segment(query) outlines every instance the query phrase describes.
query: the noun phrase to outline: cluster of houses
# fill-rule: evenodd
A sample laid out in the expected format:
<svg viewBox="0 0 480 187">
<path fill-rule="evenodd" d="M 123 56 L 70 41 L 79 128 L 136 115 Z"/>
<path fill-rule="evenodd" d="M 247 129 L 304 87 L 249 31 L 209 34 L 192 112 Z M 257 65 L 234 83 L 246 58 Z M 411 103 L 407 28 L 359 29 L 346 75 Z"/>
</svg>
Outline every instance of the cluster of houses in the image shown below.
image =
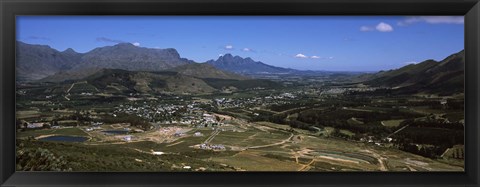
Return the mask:
<svg viewBox="0 0 480 187">
<path fill-rule="evenodd" d="M 91 126 L 93 127 L 89 127 L 85 129 L 87 132 L 91 132 L 91 131 L 103 129 L 101 127 L 95 126 Z"/>
<path fill-rule="evenodd" d="M 298 97 L 295 94 L 291 93 L 286 92 L 288 93 L 283 93 L 279 95 L 273 95 L 264 97 L 264 99 L 268 99 L 266 100 L 271 99 L 294 99 Z"/>
<path fill-rule="evenodd" d="M 226 150 L 226 147 L 224 145 L 220 144 L 204 144 L 206 143 L 202 144 L 198 147 L 201 149 L 210 150 Z"/>
<path fill-rule="evenodd" d="M 168 104 L 149 104 L 145 102 L 143 104 L 129 105 L 119 105 L 113 113 L 123 113 L 135 115 L 139 116 L 152 122 L 159 122 L 165 124 L 183 124 L 190 125 L 188 124 L 203 125 L 210 125 L 216 123 L 215 118 L 206 114 L 204 110 L 199 107 L 200 103 L 195 101 L 189 104 L 180 105 Z"/>
<path fill-rule="evenodd" d="M 23 121 L 19 128 L 36 129 L 47 128 L 54 129 L 67 128 L 71 128 L 74 126 L 65 126 L 53 125 L 49 122 L 31 122 Z"/>
<path fill-rule="evenodd" d="M 350 92 L 363 92 L 374 91 L 380 88 L 380 87 L 343 87 L 340 87 L 336 88 L 332 88 L 325 90 L 321 91 L 321 94 L 329 95 L 333 95 L 342 94 Z M 390 89 L 388 88 L 381 88 L 384 89 Z"/>
<path fill-rule="evenodd" d="M 50 123 L 46 122 L 31 122 L 33 123 L 27 122 L 23 122 L 25 123 L 21 126 L 31 129 L 38 128 L 43 128 L 47 126 L 50 127 Z"/>
<path fill-rule="evenodd" d="M 262 97 L 242 98 L 218 98 L 213 100 L 214 103 L 218 106 L 224 108 L 244 108 L 250 106 L 266 106 L 273 105 L 286 104 L 290 103 L 292 99 L 294 99 L 298 98 L 297 94 L 295 93 L 280 93 L 282 94 L 275 95 L 271 95 Z"/>
<path fill-rule="evenodd" d="M 383 139 L 373 136 L 368 136 L 360 138 L 360 142 L 373 143 L 371 144 L 379 145 L 379 146 L 383 144 L 381 143 L 391 143 L 394 139 L 390 137 L 383 138 Z"/>
<path fill-rule="evenodd" d="M 181 137 L 187 135 L 184 133 L 178 132 L 173 134 L 175 135 L 173 136 L 177 137 Z"/>
<path fill-rule="evenodd" d="M 165 117 L 170 116 L 181 109 L 185 108 L 184 107 L 183 105 L 163 104 L 165 105 L 150 105 L 145 102 L 142 103 L 144 104 L 135 104 L 138 106 L 130 105 L 119 105 L 114 112 L 115 113 L 123 113 L 136 115 L 145 119 L 147 119 L 151 121 L 155 121 L 156 117 L 161 117 L 161 116 Z"/>
</svg>

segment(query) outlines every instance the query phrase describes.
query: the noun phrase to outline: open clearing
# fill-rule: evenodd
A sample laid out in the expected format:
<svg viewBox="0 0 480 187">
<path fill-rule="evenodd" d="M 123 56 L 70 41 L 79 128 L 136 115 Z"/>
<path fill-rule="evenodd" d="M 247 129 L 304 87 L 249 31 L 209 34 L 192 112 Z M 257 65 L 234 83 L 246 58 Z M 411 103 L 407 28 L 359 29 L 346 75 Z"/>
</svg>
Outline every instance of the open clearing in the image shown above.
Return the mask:
<svg viewBox="0 0 480 187">
<path fill-rule="evenodd" d="M 37 130 L 31 130 L 22 132 L 17 134 L 18 137 L 20 138 L 27 137 L 31 136 L 36 137 L 44 135 L 56 135 L 75 136 L 88 136 L 88 134 L 84 132 L 84 131 L 80 129 L 75 127 L 70 127 L 72 128 L 53 129 Z"/>
<path fill-rule="evenodd" d="M 400 125 L 400 123 L 404 121 L 403 119 L 399 120 L 389 120 L 383 121 L 380 123 L 384 126 L 389 127 L 396 127 Z"/>
<path fill-rule="evenodd" d="M 237 154 L 231 157 L 226 157 L 212 158 L 211 160 L 218 162 L 223 163 L 239 168 L 244 169 L 248 171 L 295 171 L 301 168 L 302 166 L 294 162 L 286 161 L 281 161 L 276 159 L 264 157 L 252 152 L 246 151 Z"/>
<path fill-rule="evenodd" d="M 39 117 L 41 113 L 39 111 L 35 110 L 27 110 L 25 111 L 17 111 L 16 113 L 16 117 L 19 119 L 23 119 L 30 118 Z"/>
</svg>

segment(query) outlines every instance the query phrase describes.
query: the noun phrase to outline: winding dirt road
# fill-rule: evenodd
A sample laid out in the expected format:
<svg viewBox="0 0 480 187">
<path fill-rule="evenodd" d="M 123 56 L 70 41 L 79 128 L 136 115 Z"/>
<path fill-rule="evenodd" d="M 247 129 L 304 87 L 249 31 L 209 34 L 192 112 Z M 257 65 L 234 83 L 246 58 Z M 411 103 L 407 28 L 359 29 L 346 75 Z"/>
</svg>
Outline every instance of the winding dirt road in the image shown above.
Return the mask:
<svg viewBox="0 0 480 187">
<path fill-rule="evenodd" d="M 280 142 L 275 143 L 271 144 L 257 146 L 253 146 L 246 148 L 249 149 L 254 149 L 268 147 L 279 145 L 283 144 L 287 142 L 294 136 L 293 133 L 288 138 Z"/>
</svg>

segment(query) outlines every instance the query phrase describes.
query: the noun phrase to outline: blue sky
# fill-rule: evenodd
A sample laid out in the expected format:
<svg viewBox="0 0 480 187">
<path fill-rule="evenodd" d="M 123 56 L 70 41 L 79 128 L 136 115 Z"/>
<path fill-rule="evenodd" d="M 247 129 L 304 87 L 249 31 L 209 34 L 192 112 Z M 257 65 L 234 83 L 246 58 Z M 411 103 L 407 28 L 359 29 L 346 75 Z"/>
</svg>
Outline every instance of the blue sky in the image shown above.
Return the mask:
<svg viewBox="0 0 480 187">
<path fill-rule="evenodd" d="M 152 16 L 148 17 L 142 16 L 17 16 L 17 40 L 32 44 L 44 44 L 60 51 L 70 48 L 83 53 L 98 47 L 109 46 L 121 42 L 130 42 L 140 47 L 155 48 L 176 48 L 181 56 L 199 62 L 204 62 L 227 53 L 251 58 L 271 65 L 306 70 L 357 71 L 374 71 L 398 68 L 411 63 L 416 63 L 429 59 L 440 60 L 464 48 L 464 31 L 463 16 L 289 16 Z"/>
</svg>

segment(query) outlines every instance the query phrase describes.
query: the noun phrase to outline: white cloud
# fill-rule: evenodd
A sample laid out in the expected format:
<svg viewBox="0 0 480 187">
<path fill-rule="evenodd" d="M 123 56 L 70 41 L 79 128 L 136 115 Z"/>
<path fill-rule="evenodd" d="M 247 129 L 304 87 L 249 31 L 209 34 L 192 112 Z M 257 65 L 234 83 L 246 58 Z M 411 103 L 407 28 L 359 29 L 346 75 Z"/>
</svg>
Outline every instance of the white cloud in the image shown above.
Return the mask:
<svg viewBox="0 0 480 187">
<path fill-rule="evenodd" d="M 407 17 L 405 20 L 398 22 L 399 27 L 400 26 L 404 26 L 420 22 L 423 22 L 431 24 L 464 24 L 464 17 L 462 16 L 416 16 L 414 17 Z"/>
<path fill-rule="evenodd" d="M 242 51 L 249 52 L 253 51 L 249 48 L 243 48 Z"/>
<path fill-rule="evenodd" d="M 386 23 L 382 22 L 380 23 L 376 26 L 376 30 L 382 32 L 389 32 L 393 31 L 393 27 L 390 25 Z"/>
<path fill-rule="evenodd" d="M 367 26 L 361 26 L 360 29 L 360 31 L 364 32 L 373 31 L 374 29 L 374 28 Z"/>
<path fill-rule="evenodd" d="M 335 57 L 321 57 L 316 55 L 310 56 L 310 57 L 300 53 L 296 55 L 293 57 L 298 58 L 304 58 L 317 59 L 326 60 L 326 59 L 330 60 L 334 58 Z"/>
<path fill-rule="evenodd" d="M 224 46 L 224 49 L 228 50 L 232 50 L 233 48 L 233 46 L 231 45 L 228 45 Z"/>
<path fill-rule="evenodd" d="M 218 56 L 220 57 L 224 55 L 225 54 L 219 54 Z"/>
<path fill-rule="evenodd" d="M 132 43 L 133 45 L 138 47 L 139 45 L 140 47 L 140 43 L 139 42 L 136 42 Z"/>
<path fill-rule="evenodd" d="M 375 26 L 362 26 L 360 27 L 360 31 L 365 32 L 375 31 L 384 32 L 389 32 L 393 31 L 393 27 L 387 23 L 381 22 Z"/>
<path fill-rule="evenodd" d="M 306 55 L 302 54 L 298 53 L 300 54 L 295 55 L 295 58 L 308 58 Z"/>
</svg>

